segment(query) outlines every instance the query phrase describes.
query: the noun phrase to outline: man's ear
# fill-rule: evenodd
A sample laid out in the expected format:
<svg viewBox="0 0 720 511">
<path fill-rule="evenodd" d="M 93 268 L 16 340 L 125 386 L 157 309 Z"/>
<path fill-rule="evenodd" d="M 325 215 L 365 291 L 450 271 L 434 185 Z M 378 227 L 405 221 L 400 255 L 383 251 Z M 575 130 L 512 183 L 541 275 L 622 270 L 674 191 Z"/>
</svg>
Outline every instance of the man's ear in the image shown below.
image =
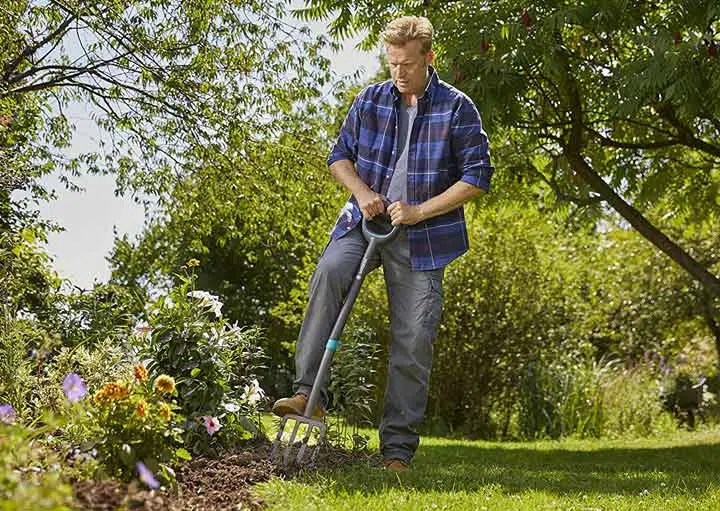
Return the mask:
<svg viewBox="0 0 720 511">
<path fill-rule="evenodd" d="M 433 50 L 429 50 L 425 55 L 425 61 L 426 65 L 430 65 L 434 62 L 435 54 Z"/>
</svg>

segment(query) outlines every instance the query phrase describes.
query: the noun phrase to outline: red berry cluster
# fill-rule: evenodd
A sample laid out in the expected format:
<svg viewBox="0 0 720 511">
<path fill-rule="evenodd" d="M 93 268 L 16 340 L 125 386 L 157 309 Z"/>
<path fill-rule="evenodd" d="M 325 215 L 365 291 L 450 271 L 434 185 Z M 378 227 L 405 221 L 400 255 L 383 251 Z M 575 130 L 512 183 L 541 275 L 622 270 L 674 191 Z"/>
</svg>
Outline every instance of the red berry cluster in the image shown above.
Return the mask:
<svg viewBox="0 0 720 511">
<path fill-rule="evenodd" d="M 703 39 L 707 52 L 710 57 L 717 57 L 720 53 L 720 43 L 714 39 L 713 34 L 710 34 L 710 36 Z M 673 36 L 674 46 L 679 46 L 682 41 L 682 36 L 680 31 L 674 31 Z"/>
<path fill-rule="evenodd" d="M 534 22 L 533 18 L 532 17 L 528 12 L 526 9 L 522 14 L 521 16 L 521 20 L 524 26 L 528 29 L 529 29 L 533 26 Z"/>
</svg>

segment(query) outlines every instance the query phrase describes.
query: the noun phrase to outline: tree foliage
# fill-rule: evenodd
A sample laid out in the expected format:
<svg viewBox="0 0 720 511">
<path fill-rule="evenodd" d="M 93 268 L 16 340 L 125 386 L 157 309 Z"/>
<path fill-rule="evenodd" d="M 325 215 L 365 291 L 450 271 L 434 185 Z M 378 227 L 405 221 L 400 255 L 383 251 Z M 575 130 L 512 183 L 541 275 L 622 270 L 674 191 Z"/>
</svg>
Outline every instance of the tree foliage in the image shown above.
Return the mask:
<svg viewBox="0 0 720 511">
<path fill-rule="evenodd" d="M 611 208 L 654 245 L 687 271 L 704 291 L 716 318 L 720 285 L 715 260 L 707 254 L 693 252 L 681 235 L 671 239 L 671 218 L 690 224 L 716 222 L 720 211 L 720 147 L 717 142 L 720 137 L 720 7 L 713 1 L 678 0 L 663 2 L 600 1 L 589 0 L 576 5 L 553 1 L 535 2 L 532 6 L 515 0 L 487 3 L 378 1 L 310 0 L 298 16 L 309 19 L 331 19 L 338 37 L 363 29 L 370 30 L 365 45 L 374 46 L 385 23 L 401 14 L 427 15 L 434 24 L 442 75 L 470 95 L 480 108 L 493 139 L 497 166 L 525 182 L 545 185 L 538 198 L 544 207 L 569 209 L 575 217 L 595 220 Z"/>
<path fill-rule="evenodd" d="M 264 169 L 255 167 L 251 152 L 262 151 L 264 141 L 288 132 L 284 120 L 298 102 L 312 102 L 327 79 L 327 60 L 319 54 L 325 44 L 322 38 L 311 38 L 308 29 L 296 29 L 283 20 L 283 3 L 230 0 L 132 2 L 74 0 L 45 2 L 13 0 L 2 7 L 0 33 L 4 42 L 0 60 L 0 124 L 14 126 L 20 136 L 1 139 L 3 155 L 14 165 L 3 174 L 3 184 L 39 176 L 61 163 L 71 174 L 85 168 L 99 172 L 115 172 L 119 190 L 162 196 L 203 161 L 243 161 L 246 169 L 261 173 Z M 51 150 L 66 148 L 72 128 L 64 110 L 71 101 L 89 102 L 104 133 L 100 151 L 69 160 Z M 52 126 L 54 136 L 33 137 L 41 126 Z M 37 153 L 27 153 L 21 142 Z"/>
</svg>

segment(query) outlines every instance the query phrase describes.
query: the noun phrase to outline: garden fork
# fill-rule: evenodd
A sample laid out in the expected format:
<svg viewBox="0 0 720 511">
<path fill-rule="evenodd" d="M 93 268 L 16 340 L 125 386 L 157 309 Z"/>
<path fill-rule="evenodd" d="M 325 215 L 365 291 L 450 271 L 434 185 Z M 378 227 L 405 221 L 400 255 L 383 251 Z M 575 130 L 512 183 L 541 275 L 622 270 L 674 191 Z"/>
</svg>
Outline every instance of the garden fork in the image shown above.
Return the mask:
<svg viewBox="0 0 720 511">
<path fill-rule="evenodd" d="M 301 425 L 305 425 L 307 429 L 299 445 L 294 461 L 298 465 L 302 464 L 307 453 L 309 441 L 313 432 L 319 433 L 318 441 L 310 456 L 309 465 L 313 464 L 321 447 L 327 438 L 327 425 L 321 420 L 312 419 L 312 412 L 318 403 L 320 396 L 320 389 L 326 380 L 333 357 L 340 344 L 340 338 L 341 334 L 365 277 L 369 271 L 369 264 L 378 247 L 389 242 L 394 239 L 400 230 L 400 226 L 392 226 L 386 214 L 369 221 L 363 218 L 362 225 L 362 232 L 368 243 L 353 282 L 332 330 L 329 339 L 302 416 L 293 414 L 285 415 L 282 419 L 271 450 L 270 459 L 274 462 L 282 461 L 282 467 L 288 467 L 292 459 L 296 441 Z M 287 444 L 281 454 L 282 439 L 285 429 L 290 422 L 295 422 Z M 380 227 L 384 232 L 377 231 L 375 227 Z"/>
</svg>

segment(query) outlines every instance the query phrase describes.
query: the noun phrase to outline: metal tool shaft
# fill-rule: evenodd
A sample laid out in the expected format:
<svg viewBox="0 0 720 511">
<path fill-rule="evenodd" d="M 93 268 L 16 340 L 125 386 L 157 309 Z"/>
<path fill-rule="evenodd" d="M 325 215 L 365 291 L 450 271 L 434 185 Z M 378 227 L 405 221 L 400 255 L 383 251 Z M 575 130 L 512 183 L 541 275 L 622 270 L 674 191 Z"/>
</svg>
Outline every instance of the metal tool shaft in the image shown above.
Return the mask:
<svg viewBox="0 0 720 511">
<path fill-rule="evenodd" d="M 320 398 L 320 389 L 324 385 L 329 373 L 329 369 L 343 330 L 355 301 L 358 295 L 365 277 L 369 270 L 369 264 L 371 259 L 374 255 L 378 245 L 378 239 L 371 238 L 366 249 L 350 289 L 335 323 L 330 335 L 330 339 L 324 353 L 303 415 L 308 418 L 312 418 L 312 413 Z"/>
</svg>

